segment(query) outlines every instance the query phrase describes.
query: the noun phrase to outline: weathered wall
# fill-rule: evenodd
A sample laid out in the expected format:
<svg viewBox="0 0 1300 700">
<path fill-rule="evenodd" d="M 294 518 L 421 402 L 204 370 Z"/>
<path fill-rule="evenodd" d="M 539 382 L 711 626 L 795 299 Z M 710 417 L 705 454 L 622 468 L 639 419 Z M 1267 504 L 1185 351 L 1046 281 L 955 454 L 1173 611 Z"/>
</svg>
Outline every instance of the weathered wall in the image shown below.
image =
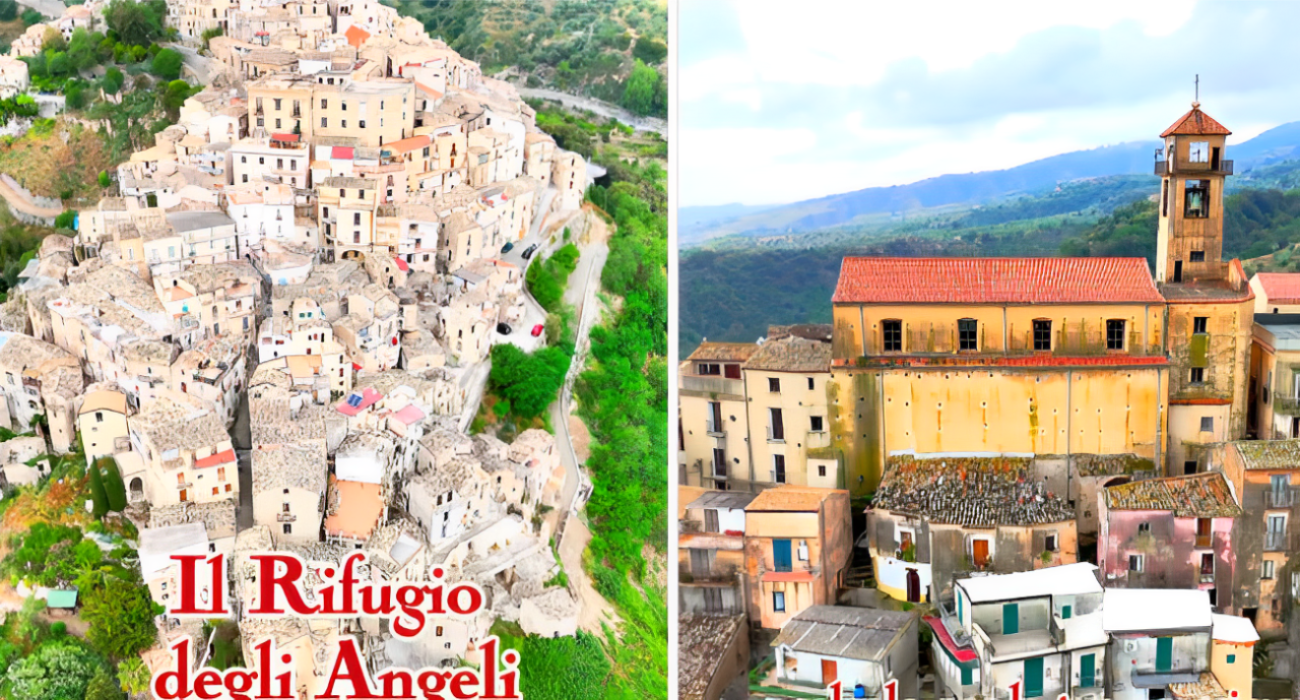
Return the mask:
<svg viewBox="0 0 1300 700">
<path fill-rule="evenodd" d="M 1233 518 L 1212 518 L 1209 546 L 1197 546 L 1197 517 L 1175 517 L 1170 510 L 1108 510 L 1104 505 L 1104 493 L 1099 495 L 1099 509 L 1106 522 L 1105 535 L 1098 543 L 1098 562 L 1105 585 L 1122 588 L 1214 589 L 1216 609 L 1233 610 L 1234 574 L 1238 556 L 1232 544 Z M 1215 561 L 1212 579 L 1202 581 L 1200 555 L 1212 552 Z M 1144 559 L 1142 572 L 1129 571 L 1129 554 L 1142 554 Z M 1138 531 L 1143 524 L 1149 525 L 1149 532 Z"/>
</svg>

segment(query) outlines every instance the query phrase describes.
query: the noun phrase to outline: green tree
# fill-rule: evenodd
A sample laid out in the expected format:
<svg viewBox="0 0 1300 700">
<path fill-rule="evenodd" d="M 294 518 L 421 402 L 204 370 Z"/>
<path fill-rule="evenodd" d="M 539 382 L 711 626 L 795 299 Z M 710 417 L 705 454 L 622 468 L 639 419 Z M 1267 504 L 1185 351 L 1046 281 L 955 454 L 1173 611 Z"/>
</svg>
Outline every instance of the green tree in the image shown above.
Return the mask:
<svg viewBox="0 0 1300 700">
<path fill-rule="evenodd" d="M 165 2 L 162 3 L 162 13 L 158 11 L 157 2 L 136 2 L 132 0 L 113 0 L 104 11 L 105 20 L 110 30 L 116 34 L 127 45 L 139 47 L 143 50 L 155 39 L 163 36 L 163 20 L 165 16 Z"/>
<path fill-rule="evenodd" d="M 125 77 L 122 71 L 115 67 L 109 67 L 106 71 L 102 83 L 102 87 L 107 94 L 114 95 L 120 92 L 124 82 Z"/>
<path fill-rule="evenodd" d="M 110 511 L 108 496 L 103 481 L 103 477 L 99 468 L 92 466 L 89 470 L 89 479 L 90 489 L 93 505 L 92 513 L 97 519 L 102 518 Z"/>
<path fill-rule="evenodd" d="M 118 683 L 105 665 L 97 667 L 86 689 L 85 700 L 124 700 L 124 694 Z"/>
<path fill-rule="evenodd" d="M 124 691 L 133 695 L 148 692 L 151 679 L 151 672 L 139 656 L 126 658 L 120 664 L 119 662 L 117 676 L 120 688 Z"/>
<path fill-rule="evenodd" d="M 174 120 L 178 117 L 180 108 L 188 98 L 195 92 L 188 83 L 183 80 L 173 80 L 168 83 L 162 95 L 162 105 L 170 119 Z"/>
<path fill-rule="evenodd" d="M 29 8 L 22 11 L 20 15 L 25 26 L 29 27 L 44 21 L 44 16 L 40 13 Z"/>
<path fill-rule="evenodd" d="M 61 52 L 66 50 L 67 44 L 61 32 L 56 27 L 48 26 L 45 30 L 43 37 L 42 50 L 45 52 Z"/>
<path fill-rule="evenodd" d="M 162 78 L 169 80 L 175 80 L 180 77 L 183 61 L 182 55 L 174 49 L 167 48 L 160 51 L 154 56 L 151 66 L 150 72 Z"/>
<path fill-rule="evenodd" d="M 156 629 L 154 625 L 154 606 L 146 586 L 109 575 L 102 586 L 95 586 L 89 592 L 82 590 L 84 602 L 80 618 L 90 624 L 85 638 L 96 648 L 115 659 L 128 658 L 153 645 L 156 639 Z"/>
<path fill-rule="evenodd" d="M 77 212 L 73 210 L 65 210 L 58 215 L 55 220 L 55 228 L 72 229 L 77 217 Z"/>
<path fill-rule="evenodd" d="M 124 482 L 118 465 L 113 457 L 103 457 L 97 463 L 104 471 L 103 485 L 107 495 L 109 510 L 116 512 L 123 512 L 127 505 L 127 497 Z"/>
<path fill-rule="evenodd" d="M 633 48 L 633 57 L 647 64 L 654 65 L 662 62 L 667 58 L 668 48 L 664 42 L 646 36 L 642 36 L 637 39 Z"/>
<path fill-rule="evenodd" d="M 635 64 L 627 80 L 622 100 L 623 106 L 636 114 L 647 115 L 658 113 L 658 107 L 659 84 L 662 78 L 656 70 L 638 59 Z"/>
<path fill-rule="evenodd" d="M 8 683 L 9 697 L 27 700 L 77 700 L 84 697 L 88 686 L 97 669 L 103 665 L 93 652 L 71 640 L 59 642 L 49 642 L 37 648 L 33 653 L 10 666 L 6 678 Z"/>
<path fill-rule="evenodd" d="M 106 188 L 110 186 L 112 181 L 110 175 L 105 171 L 100 171 L 98 178 L 98 183 L 101 188 Z"/>
<path fill-rule="evenodd" d="M 0 21 L 8 22 L 14 20 L 18 17 L 19 7 L 15 0 L 0 0 Z"/>
</svg>

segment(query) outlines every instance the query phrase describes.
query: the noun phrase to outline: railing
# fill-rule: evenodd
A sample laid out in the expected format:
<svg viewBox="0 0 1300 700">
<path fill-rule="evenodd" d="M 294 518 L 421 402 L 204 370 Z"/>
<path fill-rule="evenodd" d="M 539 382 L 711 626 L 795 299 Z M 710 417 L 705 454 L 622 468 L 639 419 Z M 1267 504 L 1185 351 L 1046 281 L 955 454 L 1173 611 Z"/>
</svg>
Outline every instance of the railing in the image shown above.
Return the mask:
<svg viewBox="0 0 1300 700">
<path fill-rule="evenodd" d="M 1279 490 L 1271 489 L 1266 492 L 1266 503 L 1268 508 L 1289 508 L 1294 506 L 1300 498 L 1297 497 L 1296 489 L 1288 488 L 1285 490 Z"/>
<path fill-rule="evenodd" d="M 1229 176 L 1234 175 L 1234 162 L 1230 160 L 1221 160 L 1217 167 L 1207 163 L 1194 165 L 1205 167 L 1193 167 L 1185 164 L 1180 166 L 1176 162 L 1171 166 L 1168 160 L 1158 160 L 1154 162 L 1153 174 L 1161 177 L 1174 173 L 1194 174 L 1199 173 Z"/>
<path fill-rule="evenodd" d="M 831 443 L 831 437 L 829 431 L 809 431 L 806 436 L 805 444 L 807 448 L 813 449 L 830 447 Z"/>
<path fill-rule="evenodd" d="M 769 426 L 766 430 L 766 438 L 768 442 L 783 443 L 785 442 L 784 431 L 782 430 L 778 435 L 774 432 L 773 428 Z"/>
<path fill-rule="evenodd" d="M 735 564 L 720 565 L 716 564 L 707 571 L 698 571 L 692 568 L 683 567 L 679 574 L 679 581 L 684 584 L 730 583 L 735 582 L 740 568 Z"/>
<path fill-rule="evenodd" d="M 742 380 L 710 376 L 695 376 L 685 375 L 681 377 L 682 390 L 698 392 L 709 394 L 720 394 L 743 395 L 744 391 Z"/>
<path fill-rule="evenodd" d="M 1273 396 L 1273 405 L 1275 413 L 1288 414 L 1300 414 L 1300 397 L 1292 396 L 1286 396 L 1276 393 Z"/>
<path fill-rule="evenodd" d="M 296 515 L 289 513 L 278 513 L 277 516 L 277 522 L 286 523 L 291 523 L 296 521 Z"/>
<path fill-rule="evenodd" d="M 193 483 L 188 481 L 184 482 L 180 482 L 176 485 L 178 490 L 183 489 L 188 489 L 193 487 Z"/>
<path fill-rule="evenodd" d="M 1208 573 L 1202 572 L 1199 577 L 1199 582 L 1202 584 L 1214 583 L 1215 579 L 1215 575 L 1212 573 Z"/>
<path fill-rule="evenodd" d="M 726 431 L 721 429 L 721 427 L 710 420 L 711 421 L 706 421 L 706 432 L 709 436 L 721 438 L 726 436 Z"/>
</svg>

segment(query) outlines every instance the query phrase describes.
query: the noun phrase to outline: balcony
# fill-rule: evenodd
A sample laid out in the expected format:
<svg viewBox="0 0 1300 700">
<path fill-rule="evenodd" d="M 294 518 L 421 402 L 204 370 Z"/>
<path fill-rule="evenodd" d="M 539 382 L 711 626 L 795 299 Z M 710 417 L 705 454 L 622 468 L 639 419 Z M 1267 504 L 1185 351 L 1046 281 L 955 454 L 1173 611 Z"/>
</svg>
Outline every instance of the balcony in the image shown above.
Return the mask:
<svg viewBox="0 0 1300 700">
<path fill-rule="evenodd" d="M 744 392 L 743 383 L 741 379 L 730 379 L 714 376 L 698 376 L 682 375 L 681 380 L 681 387 L 683 391 L 707 395 L 724 395 L 743 396 Z"/>
<path fill-rule="evenodd" d="M 1234 174 L 1234 162 L 1230 160 L 1221 160 L 1216 168 L 1209 163 L 1201 163 L 1179 164 L 1175 161 L 1171 167 L 1170 161 L 1158 159 L 1154 163 L 1153 174 L 1160 177 L 1172 174 L 1208 174 L 1230 176 Z"/>
<path fill-rule="evenodd" d="M 185 481 L 183 482 L 178 482 L 177 485 L 178 490 L 183 489 L 188 489 L 193 487 L 193 483 L 189 481 Z"/>
<path fill-rule="evenodd" d="M 1265 538 L 1265 551 L 1283 551 L 1289 548 L 1294 549 L 1300 548 L 1300 536 L 1288 536 L 1287 533 L 1273 532 L 1268 532 Z"/>
<path fill-rule="evenodd" d="M 706 421 L 706 432 L 708 436 L 718 438 L 725 438 L 726 432 L 721 426 L 711 421 Z"/>
<path fill-rule="evenodd" d="M 831 447 L 831 437 L 828 431 L 823 430 L 821 431 L 810 431 L 806 434 L 805 443 L 806 448 L 811 449 L 819 449 Z"/>
<path fill-rule="evenodd" d="M 1297 495 L 1297 489 L 1293 488 L 1288 488 L 1284 490 L 1269 489 L 1265 494 L 1265 499 L 1266 507 L 1272 509 L 1292 508 L 1300 499 Z"/>
<path fill-rule="evenodd" d="M 693 568 L 683 567 L 679 574 L 679 582 L 684 585 L 702 585 L 735 584 L 740 570 L 739 565 L 729 564 L 716 564 L 706 571 L 698 571 Z"/>
<path fill-rule="evenodd" d="M 1215 576 L 1213 572 L 1209 572 L 1209 573 L 1202 571 L 1199 576 L 1199 584 L 1212 584 L 1215 580 Z"/>
<path fill-rule="evenodd" d="M 284 523 L 289 523 L 296 522 L 296 515 L 289 513 L 278 513 L 277 516 L 277 522 Z"/>
<path fill-rule="evenodd" d="M 783 430 L 779 432 L 774 431 L 772 427 L 768 427 L 766 430 L 766 439 L 768 443 L 785 444 L 785 439 L 784 432 Z"/>
</svg>

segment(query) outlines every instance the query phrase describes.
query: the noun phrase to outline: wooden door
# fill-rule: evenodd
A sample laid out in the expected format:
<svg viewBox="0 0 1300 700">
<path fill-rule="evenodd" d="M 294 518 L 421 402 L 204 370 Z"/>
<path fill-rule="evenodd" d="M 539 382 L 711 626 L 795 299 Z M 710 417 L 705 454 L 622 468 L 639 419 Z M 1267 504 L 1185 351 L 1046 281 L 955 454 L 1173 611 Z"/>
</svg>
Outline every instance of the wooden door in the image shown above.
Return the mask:
<svg viewBox="0 0 1300 700">
<path fill-rule="evenodd" d="M 920 602 L 920 579 L 917 570 L 908 568 L 906 576 L 907 596 L 908 602 Z"/>
<path fill-rule="evenodd" d="M 987 564 L 989 553 L 989 544 L 987 540 L 979 539 L 972 541 L 973 559 L 974 565 L 981 568 Z"/>
<path fill-rule="evenodd" d="M 837 679 L 837 664 L 835 660 L 821 659 L 822 679 L 823 685 L 828 685 Z"/>
</svg>

